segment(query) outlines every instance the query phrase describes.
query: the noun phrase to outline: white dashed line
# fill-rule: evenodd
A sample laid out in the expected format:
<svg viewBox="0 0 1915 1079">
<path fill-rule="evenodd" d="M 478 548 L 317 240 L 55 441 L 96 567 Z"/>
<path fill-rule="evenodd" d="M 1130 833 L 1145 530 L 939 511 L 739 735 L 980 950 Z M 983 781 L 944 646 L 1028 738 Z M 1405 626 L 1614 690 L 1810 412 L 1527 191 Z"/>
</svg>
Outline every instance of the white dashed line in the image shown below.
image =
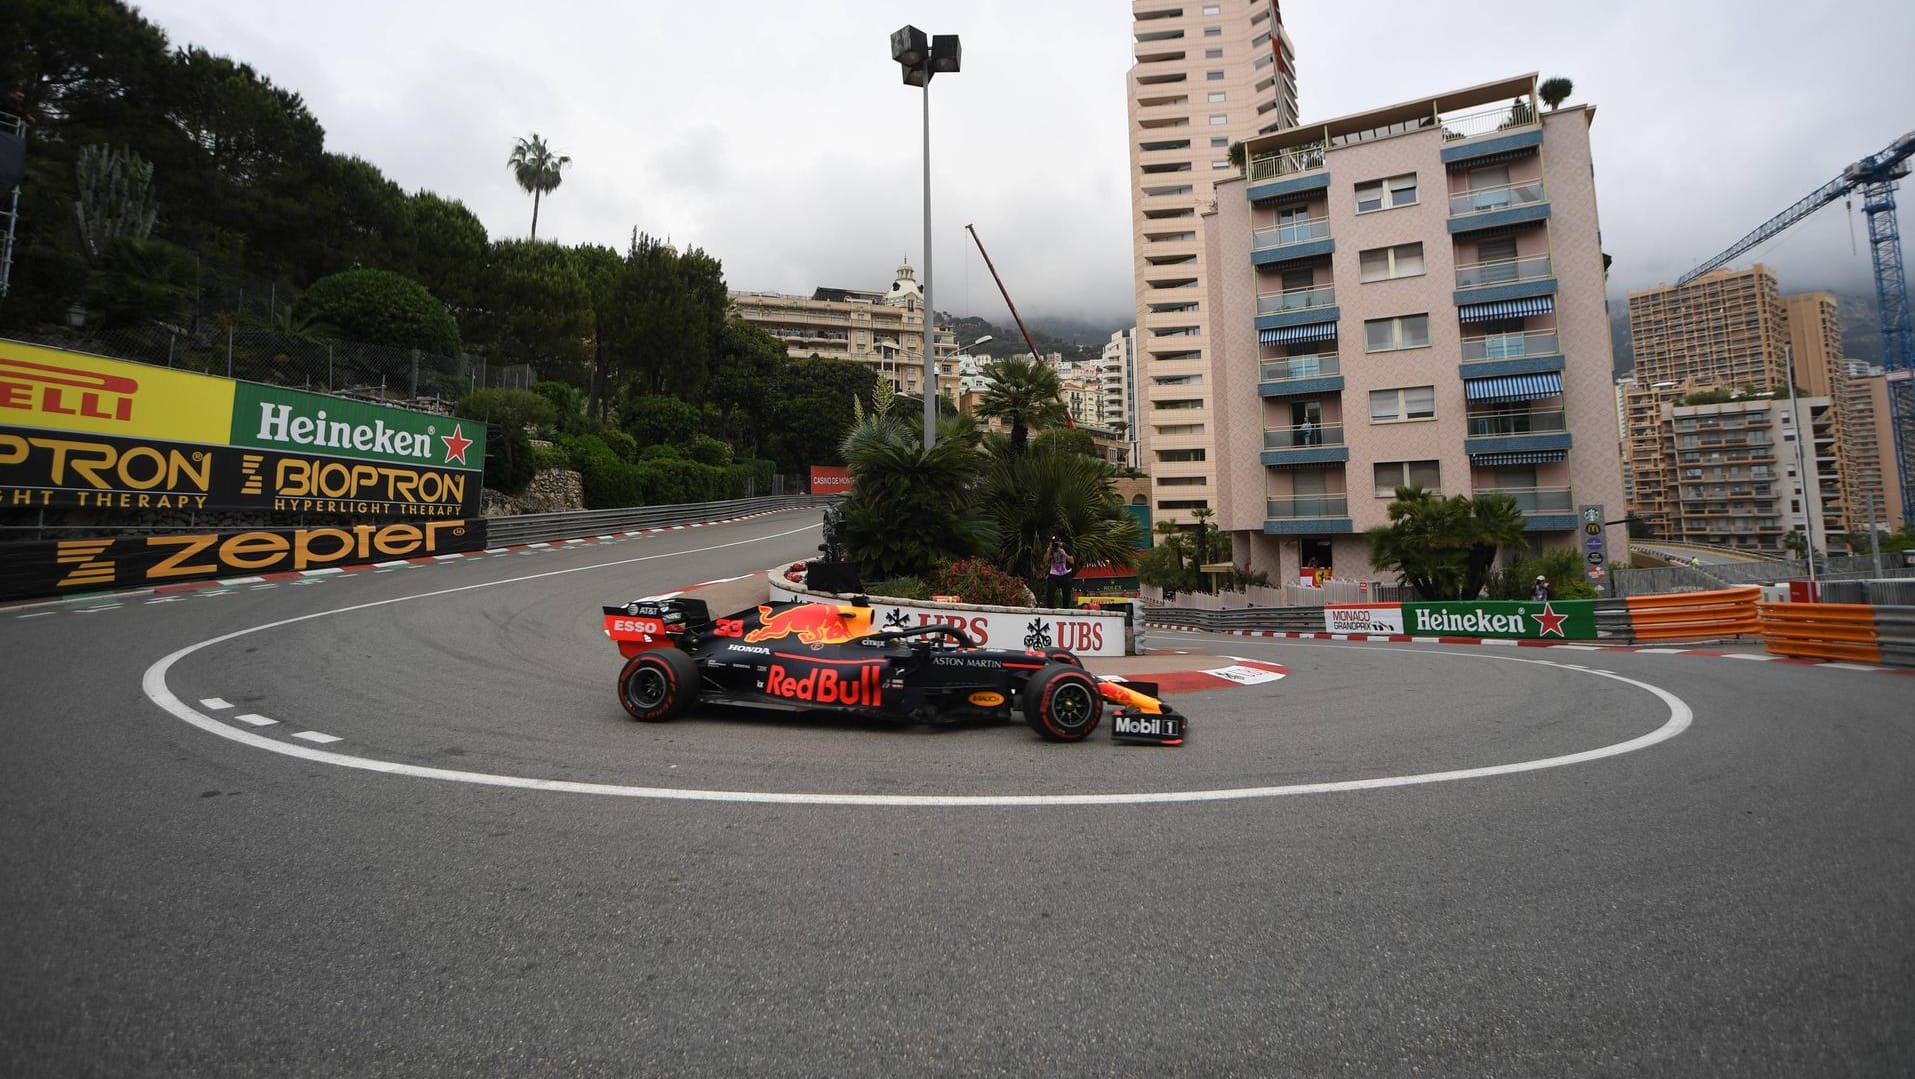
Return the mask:
<svg viewBox="0 0 1915 1079">
<path fill-rule="evenodd" d="M 49 616 L 57 612 L 52 611 L 41 611 L 16 616 L 16 620 L 21 620 L 33 618 Z"/>
<path fill-rule="evenodd" d="M 221 698 L 215 697 L 201 699 L 199 703 L 203 706 L 211 710 L 226 710 L 234 707 L 231 703 Z"/>
<path fill-rule="evenodd" d="M 73 613 L 87 614 L 116 609 L 120 609 L 123 604 L 112 604 L 108 605 L 90 607 L 76 608 Z"/>
<path fill-rule="evenodd" d="M 235 716 L 237 720 L 253 726 L 260 727 L 275 725 L 278 721 L 258 714 L 248 713 Z"/>
<path fill-rule="evenodd" d="M 301 731 L 293 734 L 291 737 L 319 744 L 328 744 L 343 740 L 337 737 L 314 731 Z"/>
<path fill-rule="evenodd" d="M 1732 653 L 1720 658 L 1724 658 L 1749 661 L 1767 661 L 1777 658 L 1766 654 L 1740 653 Z"/>
</svg>

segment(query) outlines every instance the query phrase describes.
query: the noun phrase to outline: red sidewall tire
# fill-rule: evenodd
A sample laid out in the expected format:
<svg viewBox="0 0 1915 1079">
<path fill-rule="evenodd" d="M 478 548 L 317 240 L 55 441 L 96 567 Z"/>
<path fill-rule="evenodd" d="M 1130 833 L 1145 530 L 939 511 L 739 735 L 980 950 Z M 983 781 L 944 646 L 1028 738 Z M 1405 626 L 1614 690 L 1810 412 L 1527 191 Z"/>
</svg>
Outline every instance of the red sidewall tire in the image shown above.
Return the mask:
<svg viewBox="0 0 1915 1079">
<path fill-rule="evenodd" d="M 625 664 L 619 676 L 617 690 L 620 703 L 633 718 L 643 721 L 656 722 L 667 720 L 685 711 L 698 696 L 699 675 L 696 664 L 689 655 L 673 646 L 640 652 Z"/>
<path fill-rule="evenodd" d="M 1051 663 L 1031 676 L 1024 693 L 1024 707 L 1027 724 L 1044 739 L 1062 742 L 1082 741 L 1092 734 L 1100 722 L 1103 704 L 1102 696 L 1094 678 L 1079 668 L 1060 663 Z"/>
</svg>

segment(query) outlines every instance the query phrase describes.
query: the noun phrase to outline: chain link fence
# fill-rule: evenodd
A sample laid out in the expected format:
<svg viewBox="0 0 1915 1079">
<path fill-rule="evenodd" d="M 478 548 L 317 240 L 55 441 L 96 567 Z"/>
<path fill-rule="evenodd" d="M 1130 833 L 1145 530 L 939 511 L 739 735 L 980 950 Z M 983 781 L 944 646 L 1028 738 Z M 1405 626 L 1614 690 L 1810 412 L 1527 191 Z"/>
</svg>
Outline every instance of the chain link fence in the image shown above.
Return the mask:
<svg viewBox="0 0 1915 1079">
<path fill-rule="evenodd" d="M 158 324 L 139 328 L 95 329 L 84 327 L 11 329 L 6 336 L 29 343 L 154 365 L 312 391 L 445 415 L 459 398 L 475 389 L 491 387 L 528 388 L 538 374 L 528 365 L 488 365 L 484 358 L 471 355 L 449 356 L 279 330 L 214 327 L 194 332 Z"/>
</svg>

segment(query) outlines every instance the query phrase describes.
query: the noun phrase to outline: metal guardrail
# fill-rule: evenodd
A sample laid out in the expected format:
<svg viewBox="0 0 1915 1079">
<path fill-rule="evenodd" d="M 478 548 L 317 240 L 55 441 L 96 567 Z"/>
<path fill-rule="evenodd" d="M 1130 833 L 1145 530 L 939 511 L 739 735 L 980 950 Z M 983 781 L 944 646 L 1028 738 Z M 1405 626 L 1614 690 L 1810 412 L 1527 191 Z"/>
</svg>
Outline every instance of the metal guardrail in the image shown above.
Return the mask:
<svg viewBox="0 0 1915 1079">
<path fill-rule="evenodd" d="M 722 519 L 786 509 L 824 506 L 832 501 L 830 497 L 805 495 L 768 497 L 680 505 L 635 507 L 595 511 L 575 511 L 487 518 L 487 541 L 495 547 L 584 537 Z"/>
<path fill-rule="evenodd" d="M 1145 624 L 1189 628 L 1215 632 L 1260 631 L 1326 633 L 1323 608 L 1314 606 L 1293 607 L 1256 607 L 1217 611 L 1179 607 L 1148 607 L 1143 614 Z M 1632 640 L 1627 605 L 1623 600 L 1596 600 L 1594 606 L 1599 640 Z"/>
<path fill-rule="evenodd" d="M 1875 606 L 1874 611 L 1874 623 L 1880 650 L 1880 663 L 1900 666 L 1915 667 L 1915 606 Z"/>
</svg>

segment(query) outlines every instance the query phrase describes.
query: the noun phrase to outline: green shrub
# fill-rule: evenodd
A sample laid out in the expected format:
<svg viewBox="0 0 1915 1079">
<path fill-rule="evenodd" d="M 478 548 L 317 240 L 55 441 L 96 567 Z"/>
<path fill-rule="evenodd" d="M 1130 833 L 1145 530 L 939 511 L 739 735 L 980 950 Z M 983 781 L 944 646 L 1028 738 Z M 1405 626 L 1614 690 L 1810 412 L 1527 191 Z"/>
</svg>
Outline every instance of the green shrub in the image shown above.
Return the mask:
<svg viewBox="0 0 1915 1079">
<path fill-rule="evenodd" d="M 439 355 L 452 356 L 459 354 L 461 343 L 457 323 L 450 311 L 423 286 L 399 274 L 375 269 L 352 269 L 320 279 L 300 297 L 292 309 L 296 325 L 332 331 L 350 339 L 397 349 L 416 348 Z"/>
<path fill-rule="evenodd" d="M 638 460 L 683 459 L 683 454 L 673 445 L 662 443 L 654 443 L 644 447 L 638 454 Z"/>
<path fill-rule="evenodd" d="M 1551 583 L 1553 599 L 1596 599 L 1600 594 L 1585 578 L 1579 551 L 1571 548 L 1553 548 L 1542 553 L 1538 559 L 1521 556 L 1508 559 L 1502 571 L 1491 574 L 1486 584 L 1486 597 L 1495 600 L 1520 600 L 1529 599 L 1536 575 L 1543 575 Z"/>
<path fill-rule="evenodd" d="M 495 425 L 488 425 L 487 444 L 483 475 L 484 486 L 510 494 L 521 493 L 531 481 L 536 471 L 533 449 L 529 438 L 522 428 L 515 426 L 501 429 Z"/>
<path fill-rule="evenodd" d="M 1036 599 L 1024 582 L 981 558 L 972 558 L 934 566 L 927 581 L 934 595 L 959 595 L 963 603 L 998 606 L 1030 607 Z"/>
<path fill-rule="evenodd" d="M 555 445 L 533 445 L 533 459 L 536 470 L 567 469 L 573 469 L 571 455 L 564 447 Z"/>
<path fill-rule="evenodd" d="M 864 590 L 867 595 L 896 599 L 928 600 L 934 594 L 925 580 L 917 577 L 904 577 L 871 583 Z"/>
<path fill-rule="evenodd" d="M 614 428 L 601 431 L 597 437 L 618 459 L 629 463 L 637 460 L 638 443 L 629 433 Z"/>
<path fill-rule="evenodd" d="M 685 456 L 702 464 L 719 467 L 729 466 L 733 460 L 733 452 L 731 447 L 722 441 L 707 434 L 700 433 L 693 436 L 685 452 Z"/>
</svg>

